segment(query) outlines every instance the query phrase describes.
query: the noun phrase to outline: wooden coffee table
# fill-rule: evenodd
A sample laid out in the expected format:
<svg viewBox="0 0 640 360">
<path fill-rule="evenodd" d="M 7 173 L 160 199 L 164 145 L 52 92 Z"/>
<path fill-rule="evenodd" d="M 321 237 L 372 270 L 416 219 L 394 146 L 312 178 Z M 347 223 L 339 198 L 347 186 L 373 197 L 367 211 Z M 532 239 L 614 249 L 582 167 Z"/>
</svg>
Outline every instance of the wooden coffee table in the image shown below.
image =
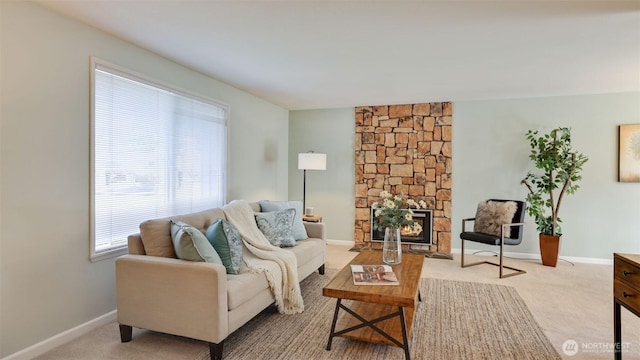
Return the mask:
<svg viewBox="0 0 640 360">
<path fill-rule="evenodd" d="M 421 301 L 419 289 L 420 277 L 424 260 L 424 255 L 402 253 L 402 263 L 391 266 L 399 281 L 400 285 L 354 285 L 350 265 L 355 264 L 370 265 L 383 264 L 381 251 L 371 250 L 363 250 L 328 283 L 323 289 L 323 296 L 338 298 L 326 350 L 330 350 L 333 338 L 337 336 L 369 342 L 386 344 L 400 347 L 404 349 L 406 360 L 410 359 L 408 339 L 412 328 L 414 311 L 417 305 L 417 301 Z M 343 304 L 342 300 L 355 300 L 348 307 Z M 345 310 L 340 317 L 340 309 Z M 342 330 L 336 331 L 336 327 Z"/>
</svg>

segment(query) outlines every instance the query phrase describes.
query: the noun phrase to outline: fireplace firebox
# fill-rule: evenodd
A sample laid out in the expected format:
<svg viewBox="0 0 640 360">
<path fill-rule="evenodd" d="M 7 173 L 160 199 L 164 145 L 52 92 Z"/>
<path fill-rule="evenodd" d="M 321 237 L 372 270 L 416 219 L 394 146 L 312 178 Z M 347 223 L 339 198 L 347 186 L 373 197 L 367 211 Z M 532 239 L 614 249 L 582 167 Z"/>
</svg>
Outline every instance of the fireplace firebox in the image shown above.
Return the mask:
<svg viewBox="0 0 640 360">
<path fill-rule="evenodd" d="M 401 243 L 406 244 L 428 245 L 432 245 L 432 235 L 433 217 L 432 210 L 428 209 L 412 209 L 413 213 L 413 220 L 419 224 L 422 228 L 421 232 L 414 231 L 409 228 L 401 229 Z M 381 231 L 375 230 L 373 225 L 375 220 L 374 215 L 374 209 L 371 209 L 371 234 L 370 232 L 372 242 L 382 242 L 384 239 L 384 230 Z"/>
</svg>

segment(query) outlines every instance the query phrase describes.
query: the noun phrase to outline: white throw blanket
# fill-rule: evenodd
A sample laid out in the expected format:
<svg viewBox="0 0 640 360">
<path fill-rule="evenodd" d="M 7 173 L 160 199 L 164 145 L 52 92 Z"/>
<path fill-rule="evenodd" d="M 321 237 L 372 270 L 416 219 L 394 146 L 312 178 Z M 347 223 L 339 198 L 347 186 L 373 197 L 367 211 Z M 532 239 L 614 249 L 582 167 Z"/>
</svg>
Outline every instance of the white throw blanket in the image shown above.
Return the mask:
<svg viewBox="0 0 640 360">
<path fill-rule="evenodd" d="M 279 312 L 285 314 L 296 314 L 304 311 L 304 305 L 298 280 L 297 267 L 297 259 L 292 252 L 271 245 L 262 232 L 258 229 L 252 208 L 247 202 L 240 200 L 235 200 L 222 208 L 228 221 L 237 229 L 247 250 L 243 252 L 244 260 L 251 272 L 264 272 L 266 276 L 275 300 Z"/>
</svg>

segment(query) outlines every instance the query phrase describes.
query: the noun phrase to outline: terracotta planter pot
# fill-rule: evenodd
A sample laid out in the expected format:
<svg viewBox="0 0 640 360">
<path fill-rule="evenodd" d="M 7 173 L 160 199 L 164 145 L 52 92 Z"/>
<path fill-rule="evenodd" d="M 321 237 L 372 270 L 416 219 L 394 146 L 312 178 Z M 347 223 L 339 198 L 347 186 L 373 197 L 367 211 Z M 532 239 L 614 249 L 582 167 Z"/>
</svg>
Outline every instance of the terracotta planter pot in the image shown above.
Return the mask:
<svg viewBox="0 0 640 360">
<path fill-rule="evenodd" d="M 556 267 L 558 258 L 559 246 L 560 240 L 560 236 L 555 236 L 549 235 L 539 234 L 540 250 L 543 265 L 548 266 Z"/>
</svg>

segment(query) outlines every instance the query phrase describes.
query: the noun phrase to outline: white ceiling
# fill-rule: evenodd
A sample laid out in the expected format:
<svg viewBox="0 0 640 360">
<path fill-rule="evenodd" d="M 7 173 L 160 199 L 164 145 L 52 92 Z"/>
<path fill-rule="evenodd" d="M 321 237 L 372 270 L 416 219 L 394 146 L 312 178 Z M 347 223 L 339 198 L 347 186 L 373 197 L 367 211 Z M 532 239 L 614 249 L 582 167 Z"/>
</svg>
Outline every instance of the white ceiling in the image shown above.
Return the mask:
<svg viewBox="0 0 640 360">
<path fill-rule="evenodd" d="M 46 7 L 72 17 L 288 109 L 307 109 L 349 107 L 361 105 L 513 98 L 632 91 L 640 91 L 640 1 L 446 1 L 261 1 L 43 1 L 36 1 Z"/>
</svg>

